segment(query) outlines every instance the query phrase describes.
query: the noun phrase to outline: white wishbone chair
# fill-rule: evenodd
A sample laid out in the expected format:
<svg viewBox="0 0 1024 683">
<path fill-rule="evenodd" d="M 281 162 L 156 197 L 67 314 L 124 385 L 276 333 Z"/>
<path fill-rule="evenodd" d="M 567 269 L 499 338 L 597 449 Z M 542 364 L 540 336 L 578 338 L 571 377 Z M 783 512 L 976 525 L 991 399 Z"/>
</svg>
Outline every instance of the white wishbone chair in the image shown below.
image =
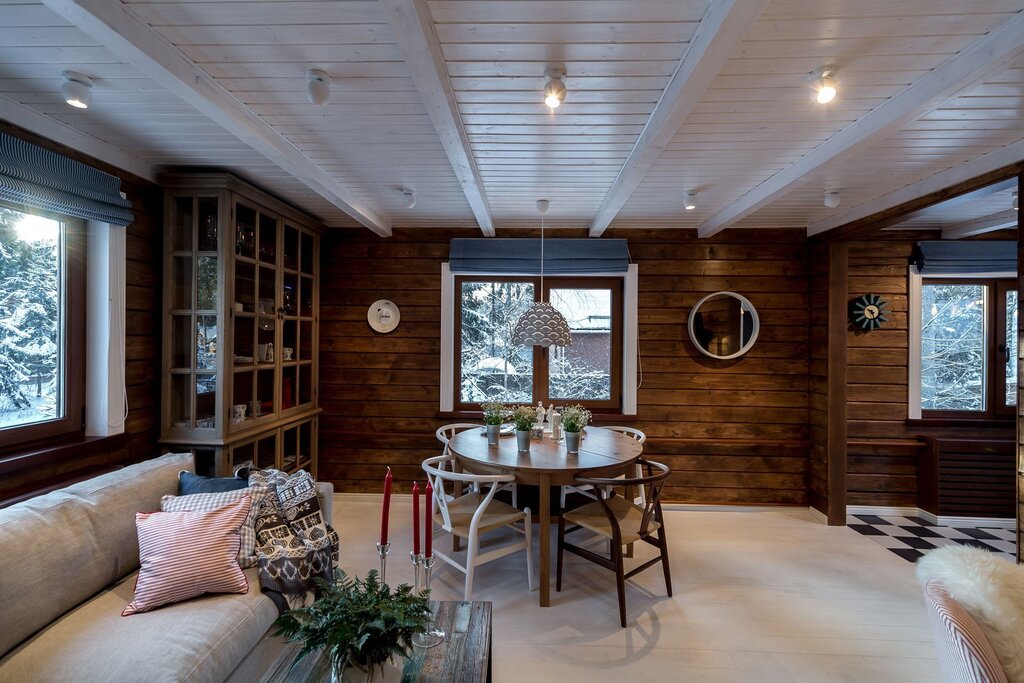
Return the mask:
<svg viewBox="0 0 1024 683">
<path fill-rule="evenodd" d="M 521 510 L 493 498 L 499 487 L 513 480 L 513 475 L 479 475 L 454 472 L 444 468 L 454 462 L 454 456 L 444 455 L 427 459 L 421 464 L 433 489 L 433 522 L 452 535 L 467 540 L 467 552 L 464 566 L 434 547 L 433 552 L 438 558 L 465 574 L 464 600 L 471 600 L 475 567 L 525 549 L 529 590 L 534 590 L 532 547 L 532 519 L 530 509 Z M 523 540 L 504 545 L 484 553 L 480 553 L 480 535 L 507 525 L 525 536 Z M 458 485 L 468 483 L 479 488 L 455 497 L 447 495 L 445 489 L 448 482 Z"/>
<path fill-rule="evenodd" d="M 450 455 L 449 443 L 450 439 L 460 432 L 471 429 L 480 429 L 483 425 L 472 423 L 451 423 L 438 428 L 435 433 L 436 438 L 443 444 L 442 455 Z M 512 507 L 518 507 L 517 492 L 517 487 L 514 482 L 501 487 L 498 491 L 506 489 L 511 490 L 512 502 Z M 473 488 L 478 491 L 478 486 Z"/>
<path fill-rule="evenodd" d="M 566 497 L 568 493 L 578 493 L 588 498 L 596 500 L 597 496 L 594 491 L 593 487 L 589 485 L 569 485 L 561 487 L 560 502 L 560 508 L 565 509 Z M 618 432 L 629 436 L 642 445 L 646 440 L 646 434 L 640 430 L 631 427 L 623 426 L 605 426 L 604 429 Z M 640 487 L 634 502 L 639 505 L 643 506 L 646 502 L 646 495 L 644 489 Z M 638 463 L 635 467 L 635 477 L 641 477 L 641 468 Z"/>
</svg>

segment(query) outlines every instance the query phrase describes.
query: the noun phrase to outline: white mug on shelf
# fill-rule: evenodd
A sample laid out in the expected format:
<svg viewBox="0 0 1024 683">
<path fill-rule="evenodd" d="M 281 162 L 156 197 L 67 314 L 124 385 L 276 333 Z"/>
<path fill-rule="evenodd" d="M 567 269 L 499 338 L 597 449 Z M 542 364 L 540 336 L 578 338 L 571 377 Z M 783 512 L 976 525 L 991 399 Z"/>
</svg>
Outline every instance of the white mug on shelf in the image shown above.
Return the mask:
<svg viewBox="0 0 1024 683">
<path fill-rule="evenodd" d="M 246 416 L 247 408 L 247 404 L 236 404 L 232 406 L 232 417 L 237 420 L 244 420 Z"/>
</svg>

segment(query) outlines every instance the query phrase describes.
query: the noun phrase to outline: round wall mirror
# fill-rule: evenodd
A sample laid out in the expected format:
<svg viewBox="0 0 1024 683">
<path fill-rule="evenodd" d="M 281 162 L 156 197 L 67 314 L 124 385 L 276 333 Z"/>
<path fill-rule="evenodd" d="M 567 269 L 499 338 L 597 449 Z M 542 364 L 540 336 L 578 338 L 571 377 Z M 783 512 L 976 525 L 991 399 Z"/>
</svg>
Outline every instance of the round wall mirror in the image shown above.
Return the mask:
<svg viewBox="0 0 1024 683">
<path fill-rule="evenodd" d="M 710 294 L 701 299 L 691 310 L 688 321 L 689 336 L 694 345 L 706 356 L 723 360 L 736 358 L 746 353 L 755 343 L 759 329 L 759 318 L 755 308 L 747 298 L 733 292 L 722 291 Z"/>
</svg>

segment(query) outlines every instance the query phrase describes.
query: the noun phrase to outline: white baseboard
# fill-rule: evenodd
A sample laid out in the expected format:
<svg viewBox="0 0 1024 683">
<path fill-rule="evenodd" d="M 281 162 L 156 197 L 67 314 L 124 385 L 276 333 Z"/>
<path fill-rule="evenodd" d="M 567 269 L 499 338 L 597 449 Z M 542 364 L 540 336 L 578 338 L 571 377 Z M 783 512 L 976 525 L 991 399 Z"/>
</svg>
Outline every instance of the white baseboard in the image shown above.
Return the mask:
<svg viewBox="0 0 1024 683">
<path fill-rule="evenodd" d="M 914 516 L 919 517 L 931 524 L 954 527 L 971 528 L 992 528 L 1015 529 L 1017 525 L 1016 520 L 1012 518 L 954 517 L 950 516 L 939 516 L 916 507 L 855 506 L 847 506 L 847 515 L 854 514 L 884 516 Z"/>
<path fill-rule="evenodd" d="M 827 525 L 828 523 L 828 517 L 823 513 L 817 509 L 812 506 L 808 506 L 807 510 L 810 516 L 814 521 Z"/>
<path fill-rule="evenodd" d="M 1016 529 L 1016 520 L 1011 518 L 987 518 L 965 517 L 946 517 L 938 517 L 938 524 L 945 526 L 973 528 L 981 527 L 1007 529 Z"/>
</svg>

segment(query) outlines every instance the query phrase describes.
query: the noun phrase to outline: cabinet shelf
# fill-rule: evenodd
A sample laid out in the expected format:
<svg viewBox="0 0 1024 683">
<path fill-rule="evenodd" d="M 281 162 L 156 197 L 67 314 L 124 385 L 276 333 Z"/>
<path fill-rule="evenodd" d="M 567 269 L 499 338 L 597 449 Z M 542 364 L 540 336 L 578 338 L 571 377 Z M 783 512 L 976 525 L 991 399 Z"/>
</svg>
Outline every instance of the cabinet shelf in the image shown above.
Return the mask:
<svg viewBox="0 0 1024 683">
<path fill-rule="evenodd" d="M 161 442 L 206 452 L 203 462 L 214 462 L 217 474 L 228 474 L 239 460 L 250 456 L 258 466 L 282 468 L 285 453 L 311 454 L 304 463 L 315 471 L 318 380 L 319 239 L 324 227 L 306 215 L 224 172 L 165 176 L 161 180 L 166 188 L 163 380 Z M 294 357 L 284 361 L 284 348 Z M 255 360 L 273 356 L 273 361 Z"/>
</svg>

